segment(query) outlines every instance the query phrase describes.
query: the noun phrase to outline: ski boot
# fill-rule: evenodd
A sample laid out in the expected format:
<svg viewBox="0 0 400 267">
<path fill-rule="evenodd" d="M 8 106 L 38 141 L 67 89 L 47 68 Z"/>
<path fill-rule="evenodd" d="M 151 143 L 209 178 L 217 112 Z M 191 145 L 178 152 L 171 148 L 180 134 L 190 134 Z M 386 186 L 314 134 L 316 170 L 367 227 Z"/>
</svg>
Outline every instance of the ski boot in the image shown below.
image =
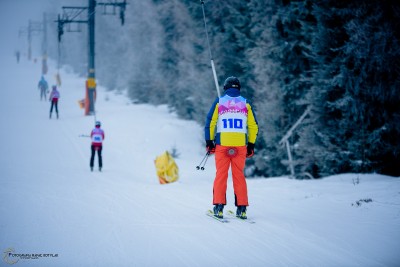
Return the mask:
<svg viewBox="0 0 400 267">
<path fill-rule="evenodd" d="M 237 206 L 236 217 L 240 218 L 241 219 L 247 219 L 246 210 L 246 206 Z"/>
<path fill-rule="evenodd" d="M 93 167 L 91 166 L 90 168 L 93 173 Z"/>
<path fill-rule="evenodd" d="M 216 218 L 221 218 L 222 220 L 223 216 L 223 211 L 224 205 L 222 204 L 216 204 L 213 209 L 214 212 L 214 216 L 218 217 Z"/>
</svg>

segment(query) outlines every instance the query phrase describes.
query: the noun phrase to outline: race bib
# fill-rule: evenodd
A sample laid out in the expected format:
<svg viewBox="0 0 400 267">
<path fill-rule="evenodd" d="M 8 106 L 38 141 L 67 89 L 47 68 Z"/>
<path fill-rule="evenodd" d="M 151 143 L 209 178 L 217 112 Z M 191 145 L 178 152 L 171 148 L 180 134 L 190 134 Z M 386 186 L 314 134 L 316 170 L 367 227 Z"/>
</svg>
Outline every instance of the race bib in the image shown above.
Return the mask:
<svg viewBox="0 0 400 267">
<path fill-rule="evenodd" d="M 101 143 L 103 140 L 102 135 L 98 134 L 94 134 L 92 137 L 92 142 L 99 143 Z"/>
<path fill-rule="evenodd" d="M 221 133 L 222 132 L 232 132 L 247 133 L 247 111 L 246 102 L 244 98 L 240 97 L 233 97 L 225 96 L 220 99 L 219 103 L 218 112 L 219 113 L 217 125 L 217 132 Z"/>
</svg>

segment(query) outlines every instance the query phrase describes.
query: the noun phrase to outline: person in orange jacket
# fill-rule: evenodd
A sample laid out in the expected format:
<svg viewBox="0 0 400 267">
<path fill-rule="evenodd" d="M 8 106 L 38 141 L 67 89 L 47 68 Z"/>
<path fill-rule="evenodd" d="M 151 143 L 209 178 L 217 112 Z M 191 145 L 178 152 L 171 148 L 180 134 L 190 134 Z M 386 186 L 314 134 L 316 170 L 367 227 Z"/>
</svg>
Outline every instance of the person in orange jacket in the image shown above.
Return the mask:
<svg viewBox="0 0 400 267">
<path fill-rule="evenodd" d="M 229 167 L 231 168 L 235 198 L 235 206 L 237 207 L 236 216 L 242 219 L 247 219 L 246 210 L 248 203 L 247 185 L 244 174 L 245 159 L 254 156 L 254 147 L 258 132 L 258 124 L 251 104 L 243 97 L 240 94 L 241 85 L 239 79 L 235 77 L 228 77 L 224 83 L 224 95 L 214 101 L 207 116 L 205 130 L 206 149 L 211 154 L 215 153 L 216 171 L 216 175 L 213 186 L 213 195 L 214 215 L 219 218 L 223 218 L 223 209 L 226 204 L 226 194 L 228 174 Z"/>
</svg>

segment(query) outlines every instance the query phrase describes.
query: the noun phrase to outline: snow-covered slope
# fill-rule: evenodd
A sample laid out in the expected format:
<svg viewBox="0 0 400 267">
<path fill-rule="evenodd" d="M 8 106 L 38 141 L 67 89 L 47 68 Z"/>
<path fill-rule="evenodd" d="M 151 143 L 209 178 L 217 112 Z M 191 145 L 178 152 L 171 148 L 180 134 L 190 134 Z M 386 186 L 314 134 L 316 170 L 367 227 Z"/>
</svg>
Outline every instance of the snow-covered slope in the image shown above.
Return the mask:
<svg viewBox="0 0 400 267">
<path fill-rule="evenodd" d="M 400 179 L 378 175 L 347 174 L 309 181 L 296 181 L 284 177 L 269 179 L 248 179 L 250 205 L 247 215 L 257 223 L 250 224 L 233 219 L 226 225 L 204 215 L 206 210 L 212 207 L 212 186 L 215 170 L 213 158 L 208 162 L 205 171 L 197 171 L 195 167 L 205 154 L 202 138 L 202 126 L 190 121 L 180 120 L 164 106 L 134 105 L 125 97 L 98 87 L 97 119 L 101 120 L 105 132 L 103 172 L 89 171 L 90 140 L 78 135 L 89 134 L 94 124 L 94 116 L 84 116 L 76 101 L 84 97 L 84 79 L 69 73 L 61 72 L 62 81 L 59 120 L 48 118 L 50 105 L 48 101 L 40 101 L 36 86 L 40 76 L 40 63 L 28 62 L 24 57 L 18 65 L 10 50 L 2 49 L 0 79 L 1 84 L 0 97 L 0 248 L 2 255 L 0 266 L 10 266 L 7 262 L 18 261 L 15 266 L 262 266 L 400 266 Z M 157 179 L 153 161 L 157 155 L 175 147 L 180 155 L 177 161 L 180 171 L 180 180 L 174 184 L 160 185 Z M 228 202 L 227 209 L 235 209 L 231 181 L 227 193 Z M 53 84 L 55 71 L 52 63 L 47 79 Z M 35 259 L 15 254 L 41 254 Z"/>
</svg>

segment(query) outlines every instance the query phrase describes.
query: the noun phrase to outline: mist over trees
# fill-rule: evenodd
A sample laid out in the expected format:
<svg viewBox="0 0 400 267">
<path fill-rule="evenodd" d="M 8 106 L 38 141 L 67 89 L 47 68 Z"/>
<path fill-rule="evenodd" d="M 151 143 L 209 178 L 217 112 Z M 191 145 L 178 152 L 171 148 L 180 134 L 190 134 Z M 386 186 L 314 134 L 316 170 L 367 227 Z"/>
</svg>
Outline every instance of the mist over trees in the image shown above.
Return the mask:
<svg viewBox="0 0 400 267">
<path fill-rule="evenodd" d="M 255 156 L 249 160 L 246 172 L 250 175 L 276 176 L 289 174 L 286 148 L 278 143 L 309 106 L 311 111 L 289 139 L 297 177 L 317 177 L 346 172 L 376 172 L 400 177 L 400 169 L 397 165 L 400 161 L 400 69 L 399 65 L 400 51 L 400 4 L 390 0 L 362 1 L 307 0 L 303 1 L 277 0 L 232 0 L 228 1 L 205 1 L 205 10 L 212 53 L 221 90 L 223 82 L 227 76 L 237 76 L 242 84 L 242 92 L 254 105 L 260 129 Z M 125 18 L 125 25 L 121 26 L 118 16 L 102 15 L 102 8 L 97 7 L 96 18 L 96 76 L 98 83 L 112 90 L 126 91 L 133 102 L 156 104 L 167 104 L 170 109 L 184 119 L 196 120 L 203 125 L 210 105 L 217 96 L 211 69 L 200 0 L 148 0 L 144 1 L 128 1 Z M 61 63 L 70 65 L 85 77 L 87 60 L 87 34 L 84 26 L 81 33 L 64 33 L 61 45 Z M 52 58 L 57 58 L 56 25 L 54 25 L 50 54 Z M 60 12 L 59 3 L 53 4 L 51 12 Z M 80 1 L 82 6 L 87 5 L 87 1 Z"/>
</svg>

